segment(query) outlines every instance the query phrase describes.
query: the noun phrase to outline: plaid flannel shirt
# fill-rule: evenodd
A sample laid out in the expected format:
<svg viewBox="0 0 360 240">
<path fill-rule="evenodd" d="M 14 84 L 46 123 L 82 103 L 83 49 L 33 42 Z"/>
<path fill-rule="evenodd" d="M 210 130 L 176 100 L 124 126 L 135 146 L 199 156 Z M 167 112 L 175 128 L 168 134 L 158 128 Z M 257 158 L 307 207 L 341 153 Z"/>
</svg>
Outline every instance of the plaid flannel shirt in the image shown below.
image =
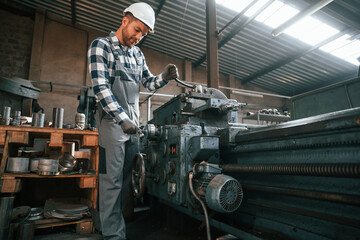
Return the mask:
<svg viewBox="0 0 360 240">
<path fill-rule="evenodd" d="M 122 107 L 118 103 L 111 90 L 112 83 L 115 81 L 115 66 L 116 64 L 114 54 L 107 39 L 103 38 L 97 38 L 92 43 L 88 51 L 89 70 L 96 101 L 100 103 L 104 111 L 114 118 L 116 122 L 120 123 L 129 118 Z M 136 46 L 130 47 L 132 48 L 122 46 L 113 31 L 110 34 L 111 41 L 115 49 L 120 55 L 120 61 L 124 68 L 130 68 L 140 60 L 142 63 L 142 85 L 150 91 L 153 91 L 166 85 L 167 81 L 162 78 L 161 74 L 154 77 L 147 67 L 144 56 L 140 49 Z"/>
</svg>

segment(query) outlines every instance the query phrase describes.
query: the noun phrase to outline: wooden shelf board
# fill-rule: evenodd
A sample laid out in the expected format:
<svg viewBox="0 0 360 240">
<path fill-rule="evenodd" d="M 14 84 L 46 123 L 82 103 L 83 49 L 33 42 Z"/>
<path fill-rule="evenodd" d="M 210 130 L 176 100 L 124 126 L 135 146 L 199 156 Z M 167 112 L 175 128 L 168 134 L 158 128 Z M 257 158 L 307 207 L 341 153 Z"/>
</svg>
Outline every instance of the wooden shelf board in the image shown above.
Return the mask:
<svg viewBox="0 0 360 240">
<path fill-rule="evenodd" d="M 51 227 L 62 226 L 74 224 L 89 222 L 92 222 L 92 219 L 90 218 L 81 219 L 77 220 L 72 220 L 74 221 L 68 220 L 68 221 L 60 219 L 52 218 L 48 219 L 43 219 L 35 221 L 34 220 L 35 225 L 35 229 L 41 229 Z"/>
<path fill-rule="evenodd" d="M 9 173 L 4 173 L 1 177 L 9 177 L 28 178 L 85 178 L 96 177 L 96 174 L 86 174 L 68 175 L 63 174 L 57 175 L 40 175 L 32 173 L 27 174 Z"/>
<path fill-rule="evenodd" d="M 83 130 L 75 129 L 65 129 L 45 127 L 41 127 L 21 126 L 14 126 L 4 125 L 0 125 L 0 130 L 15 131 L 33 132 L 44 133 L 52 133 L 56 132 L 65 134 L 69 134 L 88 135 L 98 135 L 98 131 Z"/>
</svg>

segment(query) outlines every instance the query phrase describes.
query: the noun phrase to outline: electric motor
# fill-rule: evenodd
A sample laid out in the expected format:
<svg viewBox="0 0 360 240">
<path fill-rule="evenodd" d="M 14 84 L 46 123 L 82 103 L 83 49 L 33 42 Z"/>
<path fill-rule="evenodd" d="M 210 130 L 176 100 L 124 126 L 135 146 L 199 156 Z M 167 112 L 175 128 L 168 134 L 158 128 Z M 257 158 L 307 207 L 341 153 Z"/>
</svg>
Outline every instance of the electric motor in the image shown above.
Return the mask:
<svg viewBox="0 0 360 240">
<path fill-rule="evenodd" d="M 214 175 L 206 175 L 199 178 L 197 183 L 195 184 L 195 188 L 200 197 L 207 205 L 211 209 L 218 212 L 229 213 L 237 210 L 241 203 L 243 198 L 243 192 L 242 187 L 239 182 L 235 179 L 227 175 L 219 174 Z"/>
</svg>

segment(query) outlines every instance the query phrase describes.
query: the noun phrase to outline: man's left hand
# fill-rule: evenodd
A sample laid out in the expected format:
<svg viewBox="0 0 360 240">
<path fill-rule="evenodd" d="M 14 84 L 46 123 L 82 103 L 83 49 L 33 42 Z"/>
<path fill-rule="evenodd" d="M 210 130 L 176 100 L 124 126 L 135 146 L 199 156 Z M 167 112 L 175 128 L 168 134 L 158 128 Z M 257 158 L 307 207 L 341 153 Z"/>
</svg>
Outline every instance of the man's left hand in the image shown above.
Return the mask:
<svg viewBox="0 0 360 240">
<path fill-rule="evenodd" d="M 172 64 L 168 64 L 165 68 L 163 73 L 162 74 L 163 79 L 165 79 L 167 81 L 172 80 L 179 77 L 178 70 L 176 66 L 177 65 Z"/>
</svg>

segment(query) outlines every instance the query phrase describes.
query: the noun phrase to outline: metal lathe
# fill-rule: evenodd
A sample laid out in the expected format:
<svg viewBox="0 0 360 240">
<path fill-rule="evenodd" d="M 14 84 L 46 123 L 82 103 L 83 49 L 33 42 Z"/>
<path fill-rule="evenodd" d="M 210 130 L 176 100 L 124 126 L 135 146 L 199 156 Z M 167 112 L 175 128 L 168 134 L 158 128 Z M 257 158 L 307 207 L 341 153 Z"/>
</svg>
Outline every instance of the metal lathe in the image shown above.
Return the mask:
<svg viewBox="0 0 360 240">
<path fill-rule="evenodd" d="M 242 105 L 236 101 L 228 98 L 217 89 L 203 89 L 199 88 L 179 95 L 154 111 L 153 118 L 142 130 L 145 136 L 141 138 L 141 153 L 134 156 L 132 180 L 135 190 L 135 195 L 139 197 L 146 193 L 158 198 L 164 203 L 200 220 L 204 219 L 204 215 L 208 224 L 224 230 L 241 239 L 360 239 L 360 112 L 359 107 L 308 117 L 272 125 L 239 124 L 237 120 L 237 111 Z"/>
</svg>

